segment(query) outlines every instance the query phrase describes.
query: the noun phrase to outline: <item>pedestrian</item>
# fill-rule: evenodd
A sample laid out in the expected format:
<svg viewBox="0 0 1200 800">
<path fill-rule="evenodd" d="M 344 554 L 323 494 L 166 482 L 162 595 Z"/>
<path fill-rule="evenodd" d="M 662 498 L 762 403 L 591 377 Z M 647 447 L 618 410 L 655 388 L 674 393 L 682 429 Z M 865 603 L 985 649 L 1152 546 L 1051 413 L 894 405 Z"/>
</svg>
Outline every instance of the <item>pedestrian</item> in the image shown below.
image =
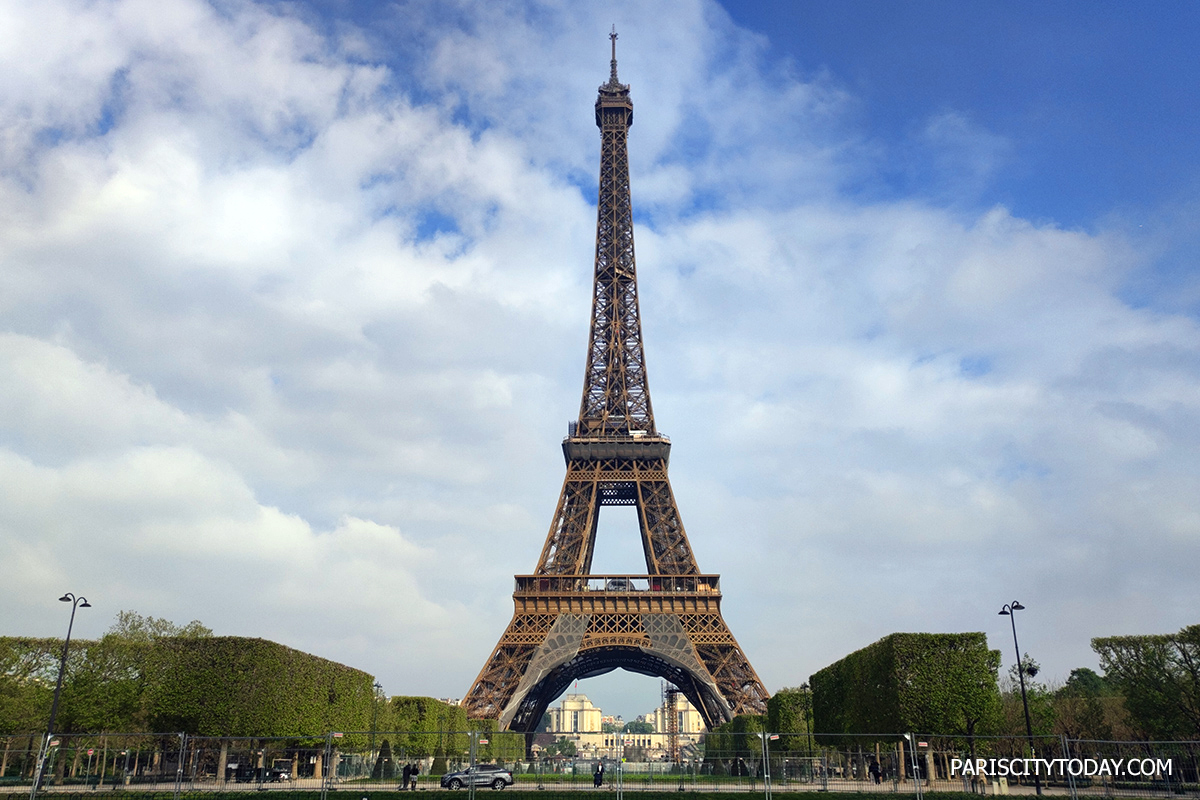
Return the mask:
<svg viewBox="0 0 1200 800">
<path fill-rule="evenodd" d="M 419 764 L 415 762 L 411 765 L 410 790 L 415 792 L 417 788 L 417 777 L 419 773 Z"/>
<path fill-rule="evenodd" d="M 879 785 L 881 782 L 881 775 L 880 766 L 876 760 L 872 759 L 869 766 L 869 773 L 874 783 Z"/>
<path fill-rule="evenodd" d="M 602 766 L 598 764 L 593 775 L 594 781 L 594 788 L 600 788 L 602 784 L 603 775 L 602 774 Z"/>
<path fill-rule="evenodd" d="M 402 770 L 402 781 L 399 788 L 402 791 L 407 789 L 412 771 L 411 766 L 407 763 L 405 763 Z"/>
</svg>

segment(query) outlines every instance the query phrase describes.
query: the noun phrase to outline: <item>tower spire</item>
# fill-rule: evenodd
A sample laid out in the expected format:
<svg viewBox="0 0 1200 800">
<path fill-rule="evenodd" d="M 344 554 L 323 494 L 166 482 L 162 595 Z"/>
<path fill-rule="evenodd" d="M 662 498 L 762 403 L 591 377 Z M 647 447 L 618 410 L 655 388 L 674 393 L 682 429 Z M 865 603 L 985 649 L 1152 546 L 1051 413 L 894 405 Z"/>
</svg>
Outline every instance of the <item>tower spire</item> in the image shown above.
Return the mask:
<svg viewBox="0 0 1200 800">
<path fill-rule="evenodd" d="M 610 85 L 619 85 L 615 47 L 618 36 L 614 24 L 609 36 L 611 43 L 610 80 Z"/>
</svg>

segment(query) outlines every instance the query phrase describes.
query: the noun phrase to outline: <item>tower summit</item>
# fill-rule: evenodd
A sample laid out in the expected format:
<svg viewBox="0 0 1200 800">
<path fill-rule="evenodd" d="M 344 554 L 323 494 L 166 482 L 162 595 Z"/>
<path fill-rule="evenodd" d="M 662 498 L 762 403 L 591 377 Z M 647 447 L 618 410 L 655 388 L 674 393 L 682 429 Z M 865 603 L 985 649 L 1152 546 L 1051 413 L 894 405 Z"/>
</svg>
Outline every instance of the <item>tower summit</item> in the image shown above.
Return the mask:
<svg viewBox="0 0 1200 800">
<path fill-rule="evenodd" d="M 596 246 L 589 339 L 579 417 L 568 424 L 568 436 L 561 442 L 567 472 L 554 516 L 534 574 L 515 577 L 514 616 L 463 702 L 471 717 L 498 719 L 502 728 L 531 733 L 548 707 L 573 681 L 622 669 L 669 680 L 699 709 L 709 729 L 742 713 L 765 714 L 767 693 L 720 614 L 719 576 L 699 572 L 678 511 L 667 473 L 671 442 L 656 429 L 649 392 L 639 312 L 627 143 L 634 112 L 629 87 L 618 80 L 614 28 L 609 81 L 599 87 L 594 113 L 601 137 Z M 636 506 L 647 572 L 640 575 L 593 575 L 591 567 L 600 508 L 611 505 Z"/>
</svg>

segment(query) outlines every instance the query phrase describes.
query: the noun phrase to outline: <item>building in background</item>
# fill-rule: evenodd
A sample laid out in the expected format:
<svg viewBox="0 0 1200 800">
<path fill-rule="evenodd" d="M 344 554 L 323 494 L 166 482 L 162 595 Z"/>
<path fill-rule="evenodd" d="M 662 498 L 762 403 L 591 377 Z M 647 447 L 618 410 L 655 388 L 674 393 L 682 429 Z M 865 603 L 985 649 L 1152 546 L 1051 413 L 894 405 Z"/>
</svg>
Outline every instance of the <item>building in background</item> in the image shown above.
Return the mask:
<svg viewBox="0 0 1200 800">
<path fill-rule="evenodd" d="M 618 758 L 622 756 L 640 761 L 657 761 L 667 758 L 669 729 L 666 703 L 654 710 L 638 717 L 636 721 L 646 723 L 651 730 L 639 732 L 623 732 L 619 716 L 607 716 L 583 694 L 569 693 L 563 696 L 559 706 L 548 709 L 549 723 L 548 732 L 558 739 L 567 738 L 574 742 L 578 758 Z M 678 723 L 679 746 L 685 750 L 699 743 L 705 728 L 702 715 L 681 693 L 676 699 L 675 712 Z M 610 730 L 604 731 L 606 722 Z"/>
<path fill-rule="evenodd" d="M 567 693 L 563 698 L 559 707 L 549 709 L 550 723 L 549 731 L 553 733 L 599 733 L 602 729 L 602 710 L 592 704 L 585 694 Z"/>
</svg>

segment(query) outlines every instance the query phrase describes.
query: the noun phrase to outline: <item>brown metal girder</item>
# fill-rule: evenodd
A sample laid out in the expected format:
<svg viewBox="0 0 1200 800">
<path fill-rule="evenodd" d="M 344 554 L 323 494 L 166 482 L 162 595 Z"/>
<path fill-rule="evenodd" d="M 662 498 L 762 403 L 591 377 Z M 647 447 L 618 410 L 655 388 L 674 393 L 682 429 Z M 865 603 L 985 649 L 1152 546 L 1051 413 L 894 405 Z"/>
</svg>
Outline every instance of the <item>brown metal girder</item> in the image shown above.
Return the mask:
<svg viewBox="0 0 1200 800">
<path fill-rule="evenodd" d="M 595 493 L 598 488 L 595 481 L 567 472 L 556 510 L 536 571 L 540 574 L 581 574 L 584 570 L 584 562 L 590 554 L 588 542 L 593 536 L 596 525 L 596 504 Z"/>
</svg>

